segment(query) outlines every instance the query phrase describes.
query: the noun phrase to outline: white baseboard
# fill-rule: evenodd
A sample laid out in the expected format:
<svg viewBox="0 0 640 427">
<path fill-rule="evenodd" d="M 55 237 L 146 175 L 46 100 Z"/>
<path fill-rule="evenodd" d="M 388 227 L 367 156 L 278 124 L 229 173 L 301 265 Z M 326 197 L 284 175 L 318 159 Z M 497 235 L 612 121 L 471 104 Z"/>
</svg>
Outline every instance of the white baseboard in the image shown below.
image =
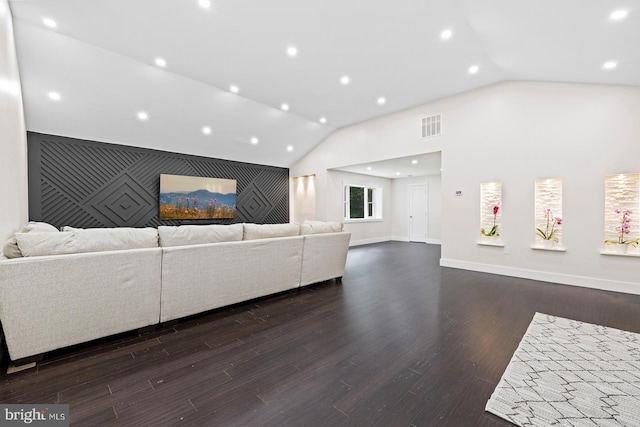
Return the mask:
<svg viewBox="0 0 640 427">
<path fill-rule="evenodd" d="M 391 240 L 396 241 L 406 242 L 410 242 L 408 236 L 392 236 Z M 425 243 L 430 244 L 434 244 L 441 245 L 441 240 L 439 239 L 428 239 L 430 238 L 426 239 Z"/>
<path fill-rule="evenodd" d="M 389 241 L 393 241 L 410 242 L 407 236 L 391 236 L 389 237 L 383 237 L 366 239 L 354 240 L 350 242 L 349 246 L 355 246 L 376 243 L 384 242 Z M 424 243 L 431 244 L 441 245 L 441 239 L 426 239 L 428 240 Z"/>
<path fill-rule="evenodd" d="M 640 295 L 640 283 L 625 282 L 571 275 L 524 269 L 472 262 L 440 258 L 440 266 L 495 274 L 535 280 L 596 289 Z"/>
<path fill-rule="evenodd" d="M 349 246 L 356 246 L 374 243 L 378 243 L 383 242 L 390 241 L 393 239 L 389 236 L 385 236 L 387 237 L 382 237 L 366 239 L 354 240 L 350 241 Z"/>
</svg>

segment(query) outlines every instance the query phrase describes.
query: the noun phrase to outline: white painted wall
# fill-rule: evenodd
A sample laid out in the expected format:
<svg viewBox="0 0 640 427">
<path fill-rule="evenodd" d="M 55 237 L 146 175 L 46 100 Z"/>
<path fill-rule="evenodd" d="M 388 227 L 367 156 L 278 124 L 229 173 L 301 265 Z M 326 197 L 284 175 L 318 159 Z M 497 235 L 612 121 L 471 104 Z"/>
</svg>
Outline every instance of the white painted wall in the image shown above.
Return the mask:
<svg viewBox="0 0 640 427">
<path fill-rule="evenodd" d="M 639 258 L 600 255 L 604 236 L 604 175 L 640 172 L 640 87 L 520 82 L 505 82 L 462 94 L 338 130 L 291 168 L 293 176 L 312 173 L 324 178 L 328 168 L 442 150 L 442 265 L 557 282 L 640 294 Z M 534 180 L 549 177 L 563 178 L 563 240 L 567 252 L 532 251 L 534 219 Z M 503 249 L 476 245 L 480 227 L 479 198 L 480 182 L 499 181 L 503 182 L 502 237 L 511 254 L 505 254 Z M 424 140 L 419 137 L 419 119 L 431 113 L 443 113 L 443 136 Z M 327 200 L 333 196 L 332 191 L 319 179 L 317 191 L 318 219 L 327 218 Z M 455 190 L 463 190 L 463 197 L 455 197 Z"/>
<path fill-rule="evenodd" d="M 609 174 L 640 171 L 640 87 L 630 87 L 568 84 L 519 83 L 505 83 L 440 101 L 438 105 L 448 119 L 443 154 L 443 231 L 442 264 L 457 267 L 634 293 L 640 293 L 640 259 L 600 255 L 604 238 L 604 177 Z M 534 214 L 534 183 L 537 178 L 558 177 L 563 179 L 563 242 L 567 249 L 567 253 L 532 250 Z M 502 249 L 475 245 L 479 228 L 479 196 L 480 182 L 503 181 L 502 238 L 511 253 L 506 255 Z M 455 197 L 455 190 L 463 190 L 463 197 Z"/>
<path fill-rule="evenodd" d="M 441 201 L 442 197 L 441 186 L 441 175 L 429 175 L 429 176 L 398 179 L 393 179 L 391 188 L 392 192 L 392 201 L 391 205 L 392 213 L 392 232 L 393 240 L 409 241 L 409 185 L 422 184 L 426 185 L 428 189 L 427 212 L 428 218 L 427 243 L 432 243 L 436 244 L 441 243 Z"/>
<path fill-rule="evenodd" d="M 0 217 L 0 241 L 3 242 L 28 221 L 27 154 L 26 133 L 19 73 L 14 41 L 12 16 L 7 2 L 0 2 L 0 145 L 1 149 L 0 162 L 0 198 L 1 202 Z"/>
<path fill-rule="evenodd" d="M 326 196 L 327 220 L 332 221 L 341 221 L 345 222 L 345 230 L 351 232 L 351 246 L 391 240 L 392 236 L 392 221 L 393 217 L 391 205 L 392 195 L 391 183 L 390 179 L 338 171 L 328 171 L 326 184 L 327 188 Z M 378 187 L 382 188 L 383 210 L 381 220 L 344 221 L 343 214 L 343 188 L 346 184 Z"/>
<path fill-rule="evenodd" d="M 290 194 L 292 199 L 290 205 L 291 205 L 290 214 L 291 222 L 303 223 L 306 220 L 314 220 L 316 215 L 316 177 L 312 175 L 310 176 L 302 176 L 290 178 Z"/>
<path fill-rule="evenodd" d="M 332 197 L 327 195 L 327 170 L 339 167 L 400 157 L 436 152 L 441 150 L 441 138 L 422 139 L 421 134 L 421 118 L 427 115 L 439 113 L 428 104 L 421 107 L 393 114 L 340 129 L 329 136 L 300 160 L 290 167 L 290 174 L 294 176 L 316 174 L 317 194 L 317 220 L 327 220 L 327 197 Z"/>
</svg>

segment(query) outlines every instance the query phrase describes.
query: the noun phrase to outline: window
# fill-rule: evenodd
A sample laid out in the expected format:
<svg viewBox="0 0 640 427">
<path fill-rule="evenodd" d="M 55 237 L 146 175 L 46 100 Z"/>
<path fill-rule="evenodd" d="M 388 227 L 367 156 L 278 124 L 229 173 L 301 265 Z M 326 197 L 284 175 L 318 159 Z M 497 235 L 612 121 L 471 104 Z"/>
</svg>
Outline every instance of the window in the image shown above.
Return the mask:
<svg viewBox="0 0 640 427">
<path fill-rule="evenodd" d="M 371 219 L 381 219 L 382 215 L 381 198 L 382 188 L 354 185 L 344 185 L 344 216 L 345 220 Z"/>
</svg>

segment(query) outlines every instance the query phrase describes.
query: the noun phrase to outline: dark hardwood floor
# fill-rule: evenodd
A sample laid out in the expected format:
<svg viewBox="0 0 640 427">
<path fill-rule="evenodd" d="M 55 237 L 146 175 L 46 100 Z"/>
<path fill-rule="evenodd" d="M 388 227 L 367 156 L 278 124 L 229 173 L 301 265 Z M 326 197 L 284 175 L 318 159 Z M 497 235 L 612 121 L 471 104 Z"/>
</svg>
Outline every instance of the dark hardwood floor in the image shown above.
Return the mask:
<svg viewBox="0 0 640 427">
<path fill-rule="evenodd" d="M 49 354 L 36 369 L 1 377 L 0 400 L 4 403 L 69 403 L 72 425 L 158 426 L 163 425 L 230 426 L 477 426 L 503 426 L 511 424 L 483 411 L 487 401 L 536 311 L 640 333 L 640 296 L 628 295 L 439 267 L 440 246 L 411 243 L 389 242 L 351 248 L 342 284 L 329 282 L 189 318 L 177 324 L 142 335 L 131 333 Z"/>
</svg>

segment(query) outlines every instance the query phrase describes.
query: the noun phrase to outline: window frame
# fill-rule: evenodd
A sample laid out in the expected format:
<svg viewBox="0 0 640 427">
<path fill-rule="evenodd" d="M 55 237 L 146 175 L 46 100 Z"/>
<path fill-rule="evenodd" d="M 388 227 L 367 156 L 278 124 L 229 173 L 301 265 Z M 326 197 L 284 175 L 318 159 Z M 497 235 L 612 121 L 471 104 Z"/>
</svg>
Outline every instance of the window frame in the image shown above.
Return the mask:
<svg viewBox="0 0 640 427">
<path fill-rule="evenodd" d="M 382 221 L 382 187 L 378 186 L 361 184 L 343 183 L 343 220 L 346 222 L 361 222 Z M 364 194 L 363 201 L 363 211 L 364 217 L 360 218 L 351 218 L 351 188 L 358 188 L 363 189 Z"/>
</svg>

